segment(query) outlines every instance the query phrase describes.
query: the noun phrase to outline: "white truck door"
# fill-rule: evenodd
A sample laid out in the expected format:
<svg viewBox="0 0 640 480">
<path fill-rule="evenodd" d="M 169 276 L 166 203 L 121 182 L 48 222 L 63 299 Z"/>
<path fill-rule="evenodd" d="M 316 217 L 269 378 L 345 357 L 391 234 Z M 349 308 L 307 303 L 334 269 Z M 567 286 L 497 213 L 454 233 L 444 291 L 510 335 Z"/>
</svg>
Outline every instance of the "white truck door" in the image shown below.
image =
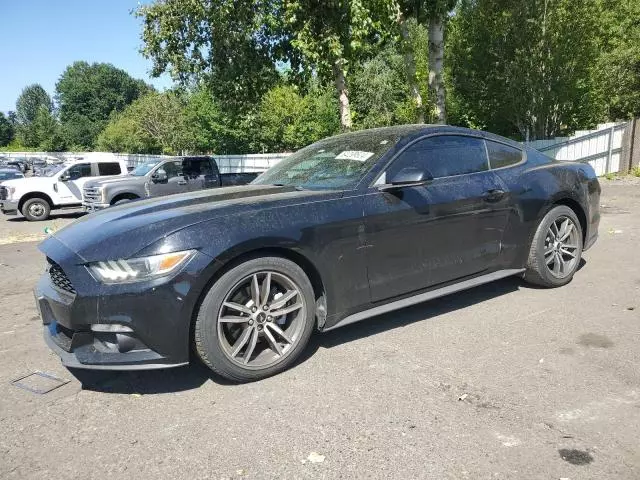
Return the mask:
<svg viewBox="0 0 640 480">
<path fill-rule="evenodd" d="M 67 169 L 58 174 L 57 182 L 54 186 L 58 193 L 59 199 L 59 204 L 63 205 L 68 204 L 81 203 L 82 199 L 82 187 L 88 177 L 92 176 L 92 163 L 78 163 L 71 166 Z"/>
</svg>

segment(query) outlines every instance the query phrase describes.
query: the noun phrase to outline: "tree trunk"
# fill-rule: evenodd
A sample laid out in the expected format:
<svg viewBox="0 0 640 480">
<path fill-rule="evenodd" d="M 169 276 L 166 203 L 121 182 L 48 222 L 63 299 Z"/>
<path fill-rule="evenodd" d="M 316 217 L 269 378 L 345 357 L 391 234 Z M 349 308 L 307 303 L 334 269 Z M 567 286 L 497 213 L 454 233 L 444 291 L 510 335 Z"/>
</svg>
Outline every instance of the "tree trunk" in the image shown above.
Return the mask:
<svg viewBox="0 0 640 480">
<path fill-rule="evenodd" d="M 429 24 L 428 32 L 429 40 L 429 88 L 434 100 L 436 119 L 437 123 L 446 124 L 445 93 L 445 89 L 443 79 L 444 41 L 444 21 L 440 18 L 431 18 Z"/>
<path fill-rule="evenodd" d="M 347 131 L 351 130 L 352 124 L 350 106 L 342 62 L 342 60 L 338 60 L 333 64 L 333 69 L 335 85 L 339 100 L 340 121 L 342 130 Z"/>
<path fill-rule="evenodd" d="M 407 79 L 410 92 L 416 111 L 416 121 L 421 124 L 425 122 L 425 118 L 422 98 L 416 76 L 416 67 L 414 53 L 410 41 L 409 32 L 405 17 L 400 13 L 397 20 L 399 25 L 402 42 L 402 47 Z"/>
</svg>

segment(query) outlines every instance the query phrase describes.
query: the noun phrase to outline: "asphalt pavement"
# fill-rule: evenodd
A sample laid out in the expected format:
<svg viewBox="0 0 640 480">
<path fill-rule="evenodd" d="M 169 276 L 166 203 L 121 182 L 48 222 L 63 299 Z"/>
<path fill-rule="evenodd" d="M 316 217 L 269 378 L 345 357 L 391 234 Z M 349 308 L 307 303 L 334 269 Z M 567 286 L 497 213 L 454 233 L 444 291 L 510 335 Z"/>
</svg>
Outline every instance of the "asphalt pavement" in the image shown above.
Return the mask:
<svg viewBox="0 0 640 480">
<path fill-rule="evenodd" d="M 45 263 L 34 242 L 19 242 L 27 235 L 43 235 L 46 224 L 0 218 L 0 383 L 0 479 L 150 478 L 193 479 L 251 478 L 606 479 L 640 479 L 640 182 L 605 182 L 599 242 L 585 255 L 582 267 L 568 286 L 551 290 L 530 287 L 514 277 L 315 336 L 300 363 L 283 374 L 255 383 L 239 385 L 226 384 L 199 365 L 164 371 L 126 373 L 68 371 L 45 345 L 31 290 Z M 38 370 L 70 381 L 49 393 L 37 394 L 14 386 L 11 381 Z M 74 219 L 65 215 L 49 223 L 58 228 Z"/>
</svg>

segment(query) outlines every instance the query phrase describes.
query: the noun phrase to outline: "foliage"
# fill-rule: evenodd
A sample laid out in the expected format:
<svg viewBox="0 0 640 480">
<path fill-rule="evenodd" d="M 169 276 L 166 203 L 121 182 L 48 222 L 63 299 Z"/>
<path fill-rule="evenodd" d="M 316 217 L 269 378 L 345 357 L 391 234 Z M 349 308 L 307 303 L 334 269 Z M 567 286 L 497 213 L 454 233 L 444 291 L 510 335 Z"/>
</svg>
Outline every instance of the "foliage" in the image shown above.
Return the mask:
<svg viewBox="0 0 640 480">
<path fill-rule="evenodd" d="M 100 149 L 123 151 L 131 149 L 137 153 L 143 151 L 150 151 L 154 153 L 161 153 L 176 154 L 185 148 L 186 144 L 183 113 L 184 103 L 182 98 L 174 92 L 159 93 L 151 92 L 132 103 L 122 114 L 116 115 L 114 119 L 100 135 L 97 142 Z"/>
<path fill-rule="evenodd" d="M 59 107 L 60 119 L 69 143 L 89 148 L 93 147 L 96 137 L 105 126 L 113 112 L 120 112 L 128 105 L 151 88 L 142 81 L 134 79 L 125 71 L 105 63 L 96 63 L 90 64 L 80 60 L 67 67 L 56 84 L 56 97 Z"/>
<path fill-rule="evenodd" d="M 513 0 L 462 0 L 457 9 L 450 33 L 449 76 L 456 95 L 458 122 L 467 116 L 471 123 L 505 135 L 517 134 L 526 139 L 547 138 L 576 128 L 590 126 L 601 114 L 601 107 L 594 96 L 593 65 L 597 59 L 598 49 L 597 38 L 599 11 L 597 0 L 585 0 L 578 2 L 571 0 L 539 0 L 528 2 Z"/>
<path fill-rule="evenodd" d="M 339 132 L 339 123 L 336 108 L 336 101 L 331 92 L 316 85 L 311 87 L 306 95 L 301 94 L 296 86 L 289 85 L 278 85 L 265 94 L 258 110 L 255 125 L 259 137 L 255 150 L 262 151 L 293 151 L 323 138 Z"/>
<path fill-rule="evenodd" d="M 373 58 L 357 65 L 354 69 L 351 84 L 351 94 L 355 115 L 355 123 L 358 128 L 371 128 L 413 122 L 416 116 L 415 107 L 410 100 L 406 81 L 402 56 L 390 45 Z"/>
<path fill-rule="evenodd" d="M 33 84 L 24 88 L 17 100 L 16 105 L 16 132 L 20 143 L 27 147 L 37 147 L 39 144 L 38 134 L 35 132 L 33 124 L 43 108 L 49 114 L 53 108 L 51 98 L 40 84 Z"/>
<path fill-rule="evenodd" d="M 14 127 L 12 123 L 4 114 L 5 113 L 0 112 L 0 146 L 6 146 L 12 141 L 14 137 L 15 131 Z"/>
<path fill-rule="evenodd" d="M 601 93 L 607 105 L 607 117 L 612 120 L 633 118 L 640 115 L 640 20 L 640 1 L 623 1 L 601 0 L 602 54 L 599 59 L 597 71 L 602 88 Z"/>
<path fill-rule="evenodd" d="M 275 62 L 285 58 L 282 52 L 287 39 L 278 29 L 278 2 L 266 0 L 220 0 L 213 2 L 204 2 L 196 0 L 158 0 L 151 4 L 140 6 L 135 14 L 143 20 L 142 38 L 144 43 L 142 53 L 153 62 L 152 75 L 157 76 L 167 71 L 182 86 L 206 83 L 211 92 L 232 111 L 243 112 L 249 110 L 278 79 Z"/>
</svg>

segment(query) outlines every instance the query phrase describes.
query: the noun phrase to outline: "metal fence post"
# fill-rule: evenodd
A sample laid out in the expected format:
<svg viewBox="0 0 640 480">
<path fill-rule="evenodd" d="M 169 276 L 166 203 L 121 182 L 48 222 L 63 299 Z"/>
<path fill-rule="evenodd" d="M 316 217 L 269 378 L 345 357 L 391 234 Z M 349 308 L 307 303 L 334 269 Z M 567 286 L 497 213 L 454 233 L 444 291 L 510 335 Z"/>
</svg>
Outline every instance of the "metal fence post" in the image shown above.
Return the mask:
<svg viewBox="0 0 640 480">
<path fill-rule="evenodd" d="M 613 144 L 613 139 L 615 128 L 615 126 L 612 126 L 609 131 L 608 148 L 607 158 L 605 170 L 605 174 L 612 173 L 610 172 L 612 156 Z"/>
</svg>

